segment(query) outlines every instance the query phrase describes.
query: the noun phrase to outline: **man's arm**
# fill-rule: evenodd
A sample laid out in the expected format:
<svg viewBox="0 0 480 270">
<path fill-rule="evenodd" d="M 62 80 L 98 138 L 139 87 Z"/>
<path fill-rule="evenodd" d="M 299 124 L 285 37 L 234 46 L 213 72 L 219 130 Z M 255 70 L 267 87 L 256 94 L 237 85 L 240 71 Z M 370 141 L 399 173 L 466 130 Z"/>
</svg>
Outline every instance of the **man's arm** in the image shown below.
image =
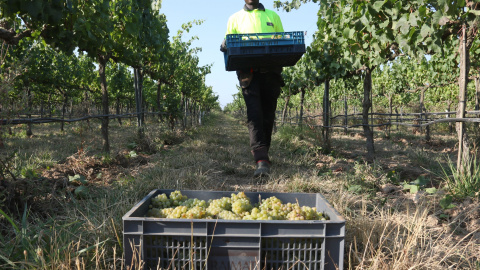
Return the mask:
<svg viewBox="0 0 480 270">
<path fill-rule="evenodd" d="M 225 52 L 227 51 L 226 42 L 226 35 L 229 34 L 235 34 L 238 32 L 234 24 L 235 20 L 232 15 L 229 19 L 227 25 L 227 29 L 224 40 L 220 46 L 220 51 Z"/>
</svg>

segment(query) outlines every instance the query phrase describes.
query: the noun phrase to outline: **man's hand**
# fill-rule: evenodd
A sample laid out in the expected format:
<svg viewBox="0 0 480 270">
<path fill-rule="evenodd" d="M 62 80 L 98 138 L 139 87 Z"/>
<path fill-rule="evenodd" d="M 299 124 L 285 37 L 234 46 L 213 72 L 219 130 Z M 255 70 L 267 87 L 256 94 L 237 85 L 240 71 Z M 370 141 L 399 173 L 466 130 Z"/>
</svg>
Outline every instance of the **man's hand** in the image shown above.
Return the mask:
<svg viewBox="0 0 480 270">
<path fill-rule="evenodd" d="M 225 52 L 227 52 L 226 42 L 225 38 L 220 46 L 220 51 Z"/>
</svg>

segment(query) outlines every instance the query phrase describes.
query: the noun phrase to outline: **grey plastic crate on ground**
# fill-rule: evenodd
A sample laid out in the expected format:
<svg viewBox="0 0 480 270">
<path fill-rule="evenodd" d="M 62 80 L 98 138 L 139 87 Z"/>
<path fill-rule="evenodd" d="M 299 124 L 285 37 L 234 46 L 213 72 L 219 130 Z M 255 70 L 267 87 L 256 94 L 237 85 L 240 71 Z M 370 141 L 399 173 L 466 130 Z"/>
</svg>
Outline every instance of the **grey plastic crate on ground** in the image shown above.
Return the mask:
<svg viewBox="0 0 480 270">
<path fill-rule="evenodd" d="M 174 190 L 154 190 L 123 216 L 123 243 L 126 266 L 135 265 L 140 258 L 143 263 L 143 269 L 252 269 L 260 270 L 267 269 L 343 269 L 345 226 L 345 219 L 319 194 L 295 193 L 269 193 L 245 192 L 253 204 L 263 199 L 275 196 L 285 203 L 289 202 L 317 208 L 317 211 L 323 212 L 331 218 L 325 221 L 247 220 L 170 219 L 145 217 L 152 198 L 163 193 L 169 194 Z M 205 200 L 229 197 L 234 191 L 180 191 L 188 197 Z"/>
</svg>

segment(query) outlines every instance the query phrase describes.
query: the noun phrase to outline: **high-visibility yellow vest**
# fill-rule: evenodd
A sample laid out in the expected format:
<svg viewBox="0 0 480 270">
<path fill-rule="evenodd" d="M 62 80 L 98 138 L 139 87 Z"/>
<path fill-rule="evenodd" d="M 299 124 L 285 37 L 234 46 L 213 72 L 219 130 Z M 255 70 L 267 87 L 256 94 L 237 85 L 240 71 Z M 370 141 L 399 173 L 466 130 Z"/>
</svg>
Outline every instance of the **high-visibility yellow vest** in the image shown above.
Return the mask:
<svg viewBox="0 0 480 270">
<path fill-rule="evenodd" d="M 245 8 L 233 14 L 229 19 L 227 25 L 227 30 L 226 34 L 238 34 L 259 33 L 280 32 L 284 32 L 282 23 L 278 14 L 271 10 L 264 8 L 262 4 L 259 4 L 258 8 L 253 10 L 246 10 Z"/>
</svg>

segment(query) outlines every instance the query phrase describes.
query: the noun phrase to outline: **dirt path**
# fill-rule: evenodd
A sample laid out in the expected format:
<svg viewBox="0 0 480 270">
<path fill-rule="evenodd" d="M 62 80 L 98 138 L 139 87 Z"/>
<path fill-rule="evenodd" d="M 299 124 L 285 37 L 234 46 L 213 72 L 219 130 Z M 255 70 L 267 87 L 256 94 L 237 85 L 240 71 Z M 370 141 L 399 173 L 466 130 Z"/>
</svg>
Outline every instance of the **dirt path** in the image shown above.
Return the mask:
<svg viewBox="0 0 480 270">
<path fill-rule="evenodd" d="M 271 176 L 261 179 L 253 177 L 255 166 L 250 150 L 249 143 L 248 130 L 244 122 L 224 114 L 216 114 L 208 123 L 201 127 L 188 139 L 178 145 L 174 145 L 163 151 L 151 157 L 148 167 L 154 171 L 150 172 L 143 170 L 141 177 L 157 179 L 168 175 L 177 177 L 180 182 L 174 182 L 164 179 L 160 181 L 173 188 L 186 189 L 233 190 L 255 191 L 279 189 L 287 180 L 302 173 L 307 167 L 314 168 L 315 164 L 302 158 L 302 153 L 286 149 L 286 145 L 274 137 L 272 144 L 271 157 L 273 163 Z M 162 174 L 157 174 L 161 167 Z"/>
<path fill-rule="evenodd" d="M 237 120 L 228 115 L 218 114 L 213 117 L 205 126 L 199 128 L 197 132 L 193 135 L 193 139 L 184 142 L 180 145 L 174 146 L 169 150 L 173 160 L 178 159 L 180 163 L 184 164 L 184 172 L 178 172 L 184 175 L 197 174 L 202 181 L 201 183 L 193 183 L 195 188 L 218 190 L 234 190 L 238 189 L 247 190 L 256 189 L 257 179 L 253 178 L 254 163 L 249 146 L 248 131 L 247 127 Z"/>
</svg>

